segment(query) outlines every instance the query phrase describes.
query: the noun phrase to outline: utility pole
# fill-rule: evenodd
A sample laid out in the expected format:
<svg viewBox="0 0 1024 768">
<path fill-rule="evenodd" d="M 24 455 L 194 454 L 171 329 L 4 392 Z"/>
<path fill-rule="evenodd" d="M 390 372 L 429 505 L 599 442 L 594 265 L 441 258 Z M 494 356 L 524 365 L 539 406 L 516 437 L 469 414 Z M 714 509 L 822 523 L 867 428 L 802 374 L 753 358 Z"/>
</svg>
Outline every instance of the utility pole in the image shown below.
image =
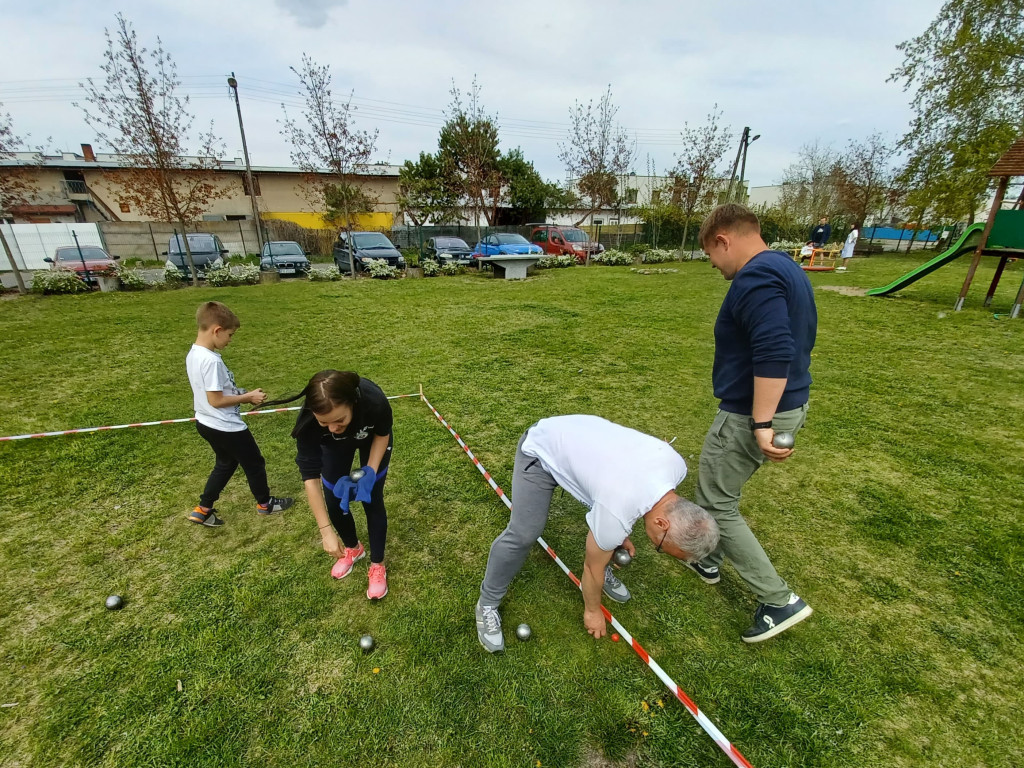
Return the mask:
<svg viewBox="0 0 1024 768">
<path fill-rule="evenodd" d="M 729 182 L 727 189 L 725 202 L 731 202 L 733 187 L 735 182 L 741 155 L 746 144 L 746 139 L 749 134 L 750 128 L 744 127 L 738 148 L 736 157 L 734 161 Z"/>
<path fill-rule="evenodd" d="M 227 81 L 236 105 L 246 171 L 246 174 L 260 254 L 262 254 L 263 244 L 263 236 L 258 208 L 257 197 L 248 153 L 236 80 L 233 71 Z"/>
</svg>

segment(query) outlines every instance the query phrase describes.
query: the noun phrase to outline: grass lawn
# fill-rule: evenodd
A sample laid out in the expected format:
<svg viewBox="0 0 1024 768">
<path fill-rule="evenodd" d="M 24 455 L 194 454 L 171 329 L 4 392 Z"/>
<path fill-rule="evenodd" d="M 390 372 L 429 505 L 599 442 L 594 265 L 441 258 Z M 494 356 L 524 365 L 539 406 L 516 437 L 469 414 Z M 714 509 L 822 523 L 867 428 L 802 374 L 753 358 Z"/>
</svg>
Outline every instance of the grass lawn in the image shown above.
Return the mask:
<svg viewBox="0 0 1024 768">
<path fill-rule="evenodd" d="M 395 400 L 395 455 L 388 481 L 390 594 L 377 605 L 366 601 L 365 561 L 343 582 L 334 581 L 305 500 L 279 518 L 259 519 L 240 473 L 217 505 L 228 525 L 212 531 L 185 522 L 212 464 L 212 452 L 188 424 L 0 444 L 0 705 L 0 742 L 1 766 L 725 766 L 727 759 L 625 644 L 591 640 L 582 629 L 582 600 L 571 583 L 537 547 L 502 609 L 509 651 L 491 658 L 476 643 L 472 611 L 490 542 L 506 523 L 506 510 L 424 404 Z M 612 611 L 756 766 L 1014 766 L 1024 763 L 1024 586 L 1022 500 L 1024 322 L 995 318 L 979 306 L 994 264 L 984 262 L 965 312 L 950 312 L 968 263 L 964 259 L 888 300 L 816 290 L 820 319 L 810 417 L 791 462 L 764 467 L 749 484 L 742 507 L 781 573 L 817 611 L 808 622 L 758 647 L 739 642 L 755 604 L 732 570 L 713 588 L 637 536 L 638 558 L 621 574 L 635 598 Z M 592 412 L 675 442 L 693 470 L 681 490 L 692 493 L 699 450 L 716 405 L 710 391 L 714 319 L 727 285 L 706 263 L 686 263 L 674 274 L 641 276 L 619 267 L 548 271 L 518 285 L 476 276 L 393 282 L 304 283 L 155 293 L 23 298 L 0 302 L 0 435 L 191 415 L 183 358 L 194 337 L 193 312 L 200 300 L 222 299 L 244 322 L 225 358 L 241 386 L 265 388 L 272 396 L 297 391 L 317 369 L 351 367 L 394 394 L 414 392 L 419 384 L 506 489 L 518 435 L 539 417 Z M 300 497 L 289 414 L 249 421 L 266 457 L 273 492 Z M 578 574 L 583 560 L 584 509 L 557 493 L 545 539 Z M 858 258 L 848 274 L 813 274 L 815 286 L 882 286 L 926 257 Z M 1006 273 L 995 307 L 1006 312 L 1023 274 L 1015 264 Z M 511 632 L 521 620 L 532 624 L 534 639 L 520 644 Z M 103 610 L 110 593 L 126 596 L 122 612 Z M 365 656 L 356 642 L 369 631 L 379 647 Z"/>
</svg>

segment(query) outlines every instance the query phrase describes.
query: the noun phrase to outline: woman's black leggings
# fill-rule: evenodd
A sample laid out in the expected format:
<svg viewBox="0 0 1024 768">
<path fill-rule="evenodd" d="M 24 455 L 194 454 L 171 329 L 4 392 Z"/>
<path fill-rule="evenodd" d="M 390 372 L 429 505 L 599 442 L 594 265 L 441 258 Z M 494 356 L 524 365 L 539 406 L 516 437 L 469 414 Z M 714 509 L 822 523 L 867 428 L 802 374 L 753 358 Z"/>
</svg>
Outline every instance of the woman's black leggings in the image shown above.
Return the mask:
<svg viewBox="0 0 1024 768">
<path fill-rule="evenodd" d="M 393 443 L 392 435 L 377 473 L 378 478 L 373 488 L 370 503 L 362 503 L 367 519 L 368 535 L 371 563 L 382 563 L 384 558 L 387 529 L 387 516 L 383 494 L 386 476 L 381 476 L 389 466 Z M 350 473 L 358 444 L 351 441 L 339 441 L 340 448 L 334 449 L 333 445 L 325 445 L 323 452 L 323 476 L 332 484 Z M 342 511 L 339 500 L 329 491 L 324 491 L 330 521 L 346 547 L 355 548 L 359 542 L 353 516 Z M 370 442 L 358 446 L 361 467 L 367 463 L 370 450 Z"/>
</svg>

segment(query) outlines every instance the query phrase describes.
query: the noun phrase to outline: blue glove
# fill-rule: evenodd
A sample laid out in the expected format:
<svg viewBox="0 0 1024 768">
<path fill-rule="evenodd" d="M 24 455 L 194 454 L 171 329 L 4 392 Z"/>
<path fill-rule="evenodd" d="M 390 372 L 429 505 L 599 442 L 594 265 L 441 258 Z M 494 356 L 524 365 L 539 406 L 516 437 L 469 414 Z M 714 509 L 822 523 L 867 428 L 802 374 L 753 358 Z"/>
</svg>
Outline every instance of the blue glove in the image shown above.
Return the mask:
<svg viewBox="0 0 1024 768">
<path fill-rule="evenodd" d="M 355 500 L 365 503 L 370 503 L 373 487 L 377 479 L 377 472 L 371 467 L 367 465 L 362 468 L 365 474 L 355 483 Z"/>
<path fill-rule="evenodd" d="M 324 478 L 321 479 L 325 487 L 332 492 L 335 497 L 339 500 L 339 505 L 344 513 L 349 513 L 349 506 L 352 495 L 355 489 L 355 485 L 349 476 L 345 476 L 332 485 Z"/>
</svg>

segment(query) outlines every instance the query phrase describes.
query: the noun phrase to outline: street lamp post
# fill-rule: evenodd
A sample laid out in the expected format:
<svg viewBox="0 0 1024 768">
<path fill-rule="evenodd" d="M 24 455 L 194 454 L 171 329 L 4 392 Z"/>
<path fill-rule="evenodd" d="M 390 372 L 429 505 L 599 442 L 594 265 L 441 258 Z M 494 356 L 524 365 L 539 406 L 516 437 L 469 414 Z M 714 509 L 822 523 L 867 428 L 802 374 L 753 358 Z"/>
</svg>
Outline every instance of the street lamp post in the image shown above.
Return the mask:
<svg viewBox="0 0 1024 768">
<path fill-rule="evenodd" d="M 745 175 L 745 168 L 747 156 L 747 150 L 749 145 L 760 138 L 760 133 L 750 138 L 750 129 L 746 127 L 744 134 L 744 141 L 743 145 L 741 166 L 739 180 L 739 189 L 738 194 L 742 194 Z"/>
<path fill-rule="evenodd" d="M 227 81 L 235 102 L 240 131 L 248 185 L 260 255 L 263 248 L 263 238 L 256 194 L 247 147 L 236 81 L 233 71 Z"/>
</svg>

